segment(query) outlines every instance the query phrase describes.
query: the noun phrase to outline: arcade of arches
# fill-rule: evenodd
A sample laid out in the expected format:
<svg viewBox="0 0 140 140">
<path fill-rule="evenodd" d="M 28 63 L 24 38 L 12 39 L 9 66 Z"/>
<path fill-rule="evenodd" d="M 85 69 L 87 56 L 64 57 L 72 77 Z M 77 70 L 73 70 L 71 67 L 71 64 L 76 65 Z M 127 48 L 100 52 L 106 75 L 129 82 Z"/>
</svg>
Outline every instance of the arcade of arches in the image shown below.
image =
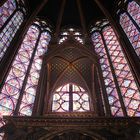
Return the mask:
<svg viewBox="0 0 140 140">
<path fill-rule="evenodd" d="M 139 0 L 108 0 L 106 4 L 101 0 L 39 0 L 29 0 L 1 0 L 0 3 L 0 140 L 92 140 L 140 140 L 140 4 Z"/>
</svg>

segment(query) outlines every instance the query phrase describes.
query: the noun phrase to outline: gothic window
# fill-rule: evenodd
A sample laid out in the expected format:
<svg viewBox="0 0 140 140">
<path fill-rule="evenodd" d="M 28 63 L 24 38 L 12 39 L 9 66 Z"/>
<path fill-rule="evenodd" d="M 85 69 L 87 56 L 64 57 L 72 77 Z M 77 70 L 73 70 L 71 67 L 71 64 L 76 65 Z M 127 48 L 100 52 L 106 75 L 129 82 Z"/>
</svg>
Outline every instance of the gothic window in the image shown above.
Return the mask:
<svg viewBox="0 0 140 140">
<path fill-rule="evenodd" d="M 47 51 L 47 47 L 50 40 L 50 35 L 47 24 L 46 24 L 42 21 L 38 22 L 36 22 L 31 25 L 26 34 L 15 58 L 13 61 L 12 66 L 8 74 L 0 93 L 0 116 L 5 115 L 11 115 L 15 114 L 24 115 L 31 115 L 36 94 L 36 91 L 38 83 L 42 62 L 41 56 Z"/>
<path fill-rule="evenodd" d="M 140 116 L 140 107 L 139 109 L 140 101 L 140 93 L 137 86 L 129 66 L 126 60 L 120 45 L 114 32 L 110 25 L 106 25 L 99 31 L 94 31 L 92 35 L 92 40 L 95 47 L 96 54 L 97 53 L 100 57 L 100 62 L 106 89 L 107 94 L 109 102 L 111 109 L 112 115 L 116 116 L 120 116 L 125 115 L 125 111 L 126 112 L 128 116 Z"/>
<path fill-rule="evenodd" d="M 120 14 L 120 24 L 122 27 L 127 36 L 133 47 L 135 51 L 139 58 L 140 56 L 140 15 L 139 17 L 140 13 L 140 6 L 135 2 L 133 1 L 128 3 L 127 11 L 124 11 L 126 12 Z"/>
<path fill-rule="evenodd" d="M 16 8 L 16 1 L 14 0 L 7 0 L 0 8 L 0 28 L 3 26 L 6 21 L 14 11 Z"/>
<path fill-rule="evenodd" d="M 94 34 L 93 32 L 92 39 L 95 47 L 95 51 L 99 54 L 100 58 L 101 69 L 102 69 L 104 81 L 105 83 L 106 90 L 108 97 L 109 102 L 113 117 L 114 116 L 123 116 L 123 114 L 120 103 L 116 88 L 113 77 L 110 67 L 106 52 L 102 38 L 100 33 L 99 32 L 95 32 Z"/>
<path fill-rule="evenodd" d="M 0 36 L 0 60 L 2 59 L 7 49 L 10 45 L 11 42 L 20 26 L 24 19 L 25 9 L 19 5 L 18 4 L 15 0 L 9 0 L 5 2 L 0 8 L 0 29 L 1 27 Z"/>
<path fill-rule="evenodd" d="M 83 38 L 81 32 L 78 30 L 73 29 L 75 28 L 67 28 L 69 29 L 64 29 L 61 33 L 59 41 L 59 44 L 63 43 L 65 41 L 69 38 L 72 37 L 78 42 L 82 44 L 84 44 Z"/>
<path fill-rule="evenodd" d="M 88 94 L 82 87 L 72 84 L 67 84 L 65 85 L 60 87 L 54 92 L 53 96 L 52 111 L 55 112 L 85 112 L 90 110 L 89 103 L 89 98 Z"/>
</svg>

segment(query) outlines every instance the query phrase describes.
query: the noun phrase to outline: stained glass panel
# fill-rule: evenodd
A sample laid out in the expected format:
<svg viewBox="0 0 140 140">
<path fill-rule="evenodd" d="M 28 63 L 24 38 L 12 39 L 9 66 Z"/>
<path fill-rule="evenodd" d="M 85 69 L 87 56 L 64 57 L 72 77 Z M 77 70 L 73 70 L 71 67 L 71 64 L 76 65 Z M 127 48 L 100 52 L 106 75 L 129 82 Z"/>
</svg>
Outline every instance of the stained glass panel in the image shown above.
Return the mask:
<svg viewBox="0 0 140 140">
<path fill-rule="evenodd" d="M 112 63 L 114 67 L 115 72 L 117 79 L 122 95 L 124 103 L 125 104 L 128 115 L 129 116 L 140 116 L 140 92 L 139 92 L 133 76 L 130 69 L 128 64 L 123 53 L 120 45 L 112 28 L 110 27 L 106 27 L 103 32 L 103 34 L 106 44 L 108 48 L 108 51 L 110 55 Z"/>
<path fill-rule="evenodd" d="M 135 27 L 133 23 L 130 19 L 126 13 L 124 13 L 120 15 L 120 24 L 122 27 L 127 36 L 131 43 L 136 53 L 139 57 L 140 59 L 140 33 L 136 27 Z"/>
<path fill-rule="evenodd" d="M 82 92 L 75 92 L 77 93 L 73 93 L 73 111 L 76 112 L 81 112 L 88 111 L 90 107 L 89 106 L 89 99 L 87 94 Z"/>
<path fill-rule="evenodd" d="M 53 96 L 53 100 L 52 109 L 53 112 L 66 112 L 70 111 L 77 112 L 83 112 L 88 111 L 90 110 L 89 101 L 89 97 L 87 93 L 83 88 L 73 84 L 69 84 L 65 85 L 57 89 Z"/>
<path fill-rule="evenodd" d="M 17 102 L 18 99 L 20 94 L 27 70 L 28 66 L 30 62 L 31 57 L 34 47 L 35 49 L 35 44 L 38 37 L 39 31 L 35 26 L 31 26 L 28 31 L 25 37 L 17 55 L 14 60 L 10 71 L 8 77 L 6 78 L 4 86 L 2 88 L 0 95 L 0 111 L 2 115 L 12 115 L 13 112 L 16 106 Z"/>
<path fill-rule="evenodd" d="M 136 21 L 138 25 L 140 28 L 140 6 L 134 1 L 133 1 L 129 3 L 128 6 L 127 10 L 129 14 L 130 14 L 135 21 L 135 23 Z"/>
<path fill-rule="evenodd" d="M 0 60 L 1 60 L 3 56 L 5 53 L 5 52 L 10 45 L 10 43 L 15 35 L 20 26 L 23 21 L 24 17 L 22 12 L 18 11 L 17 11 L 6 26 L 5 27 L 0 34 Z"/>
<path fill-rule="evenodd" d="M 49 36 L 48 32 L 43 32 L 45 33 L 42 33 L 38 44 L 34 58 L 32 64 L 28 78 L 26 85 L 25 90 L 19 112 L 24 115 L 31 115 L 34 101 L 35 99 L 36 94 L 36 90 L 38 83 L 40 73 L 42 62 L 41 56 L 47 51 L 47 47 L 50 40 L 50 34 Z M 28 109 L 28 113 L 27 111 Z"/>
<path fill-rule="evenodd" d="M 100 61 L 102 71 L 105 84 L 106 90 L 108 96 L 108 100 L 111 108 L 112 115 L 115 116 L 123 116 L 123 114 L 120 103 L 118 95 L 114 81 L 113 76 L 111 71 L 109 62 L 107 56 L 104 46 L 102 39 L 102 38 L 99 32 L 94 32 L 96 33 L 93 33 L 92 37 L 93 45 L 94 43 L 96 53 L 98 54 L 100 58 L 99 63 Z"/>
<path fill-rule="evenodd" d="M 7 0 L 0 8 L 0 28 L 3 26 L 6 21 L 10 16 L 16 8 L 16 4 L 15 0 Z"/>
</svg>

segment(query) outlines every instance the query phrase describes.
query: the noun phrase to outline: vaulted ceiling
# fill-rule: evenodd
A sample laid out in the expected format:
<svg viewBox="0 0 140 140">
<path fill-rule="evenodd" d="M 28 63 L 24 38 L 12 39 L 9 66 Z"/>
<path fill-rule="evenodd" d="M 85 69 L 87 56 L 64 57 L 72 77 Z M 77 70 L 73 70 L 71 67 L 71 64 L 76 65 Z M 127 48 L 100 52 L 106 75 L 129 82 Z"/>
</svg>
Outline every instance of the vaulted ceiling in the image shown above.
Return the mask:
<svg viewBox="0 0 140 140">
<path fill-rule="evenodd" d="M 94 22 L 106 17 L 104 15 L 96 3 L 95 0 L 65 0 L 64 9 L 62 16 L 62 19 L 60 27 L 70 26 L 79 27 L 79 28 L 82 27 L 80 18 L 79 5 L 78 1 L 79 1 L 81 6 L 82 12 L 85 22 L 86 29 L 92 22 Z M 48 0 L 48 1 L 41 11 L 39 12 L 37 16 L 39 17 L 43 17 L 50 21 L 50 22 L 54 27 L 54 29 L 57 25 L 57 22 L 59 18 L 62 7 L 63 0 Z M 26 0 L 28 6 L 29 5 L 30 12 L 34 11 L 37 6 L 43 2 L 43 0 Z M 113 8 L 114 0 L 98 0 L 110 11 L 110 13 Z"/>
<path fill-rule="evenodd" d="M 47 66 L 49 63 L 50 79 L 50 91 L 52 91 L 61 86 L 67 83 L 73 83 L 78 85 L 82 87 L 87 91 L 91 91 L 92 89 L 92 77 L 93 79 L 92 70 L 92 66 L 96 65 L 97 60 L 97 56 L 93 53 L 91 52 L 84 46 L 77 41 L 73 39 L 68 39 L 68 40 L 59 45 L 56 45 L 52 50 L 47 53 L 46 58 Z M 91 56 L 92 58 L 92 59 L 90 58 Z"/>
</svg>

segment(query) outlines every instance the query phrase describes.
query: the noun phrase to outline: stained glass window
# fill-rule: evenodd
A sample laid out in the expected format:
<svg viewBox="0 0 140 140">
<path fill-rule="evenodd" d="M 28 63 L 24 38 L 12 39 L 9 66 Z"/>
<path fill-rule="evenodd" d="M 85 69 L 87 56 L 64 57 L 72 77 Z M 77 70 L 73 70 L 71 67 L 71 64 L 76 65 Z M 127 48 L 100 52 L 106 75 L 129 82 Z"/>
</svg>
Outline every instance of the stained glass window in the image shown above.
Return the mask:
<svg viewBox="0 0 140 140">
<path fill-rule="evenodd" d="M 128 65 L 124 55 L 121 49 L 121 47 L 112 28 L 110 27 L 108 27 L 104 29 L 103 33 L 104 39 L 105 39 L 109 54 L 112 61 L 117 79 L 122 95 L 123 99 L 126 109 L 128 116 L 139 116 L 140 114 L 140 107 L 139 109 L 140 101 L 140 93 L 136 84 L 134 78 Z"/>
<path fill-rule="evenodd" d="M 128 13 L 130 14 L 135 21 L 136 23 L 137 21 L 137 23 L 140 28 L 140 6 L 134 1 L 130 2 L 129 3 L 127 9 Z"/>
<path fill-rule="evenodd" d="M 22 7 L 18 8 L 18 5 L 15 0 L 7 0 L 0 8 L 0 30 L 1 28 L 0 36 L 0 62 L 3 57 L 6 51 L 10 45 L 10 44 L 19 28 L 24 19 L 24 12 L 26 12 L 26 10 Z M 16 88 L 14 87 L 12 87 L 12 84 L 17 84 L 13 82 L 11 77 L 11 81 L 8 82 L 11 83 L 11 87 L 10 84 L 5 85 L 5 87 L 1 90 L 0 95 L 0 127 L 4 124 L 2 120 L 2 116 L 5 115 L 12 115 L 13 108 L 15 108 L 16 99 L 14 97 L 12 100 L 12 96 L 15 97 L 16 97 Z M 7 90 L 7 94 L 3 93 L 4 88 L 6 92 Z M 3 134 L 0 134 L 0 139 L 2 138 Z"/>
<path fill-rule="evenodd" d="M 122 28 L 126 34 L 134 49 L 139 58 L 140 58 L 140 6 L 134 1 L 128 3 L 127 11 L 124 11 L 126 12 L 120 14 L 120 24 L 122 27 Z"/>
<path fill-rule="evenodd" d="M 126 13 L 124 13 L 120 15 L 120 23 L 123 29 L 132 45 L 137 55 L 140 57 L 140 33 L 133 23 L 130 19 Z"/>
<path fill-rule="evenodd" d="M 34 55 L 34 57 L 31 68 L 29 74 L 26 85 L 22 101 L 21 103 L 19 112 L 22 114 L 27 115 L 31 115 L 34 102 L 36 94 L 36 90 L 38 83 L 40 71 L 41 70 L 42 60 L 40 56 L 42 56 L 45 52 L 46 50 L 47 52 L 47 47 L 50 40 L 50 36 L 48 32 L 43 32 L 40 37 L 40 39 L 38 43 L 37 49 Z"/>
<path fill-rule="evenodd" d="M 21 6 L 19 6 L 19 4 L 15 1 L 17 0 L 7 0 L 0 8 L 0 29 L 1 27 L 0 35 L 0 62 L 3 57 L 7 49 L 9 48 L 10 44 L 19 28 L 23 21 L 25 16 L 24 15 L 26 12 L 25 8 Z"/>
<path fill-rule="evenodd" d="M 34 25 L 31 26 L 26 34 L 22 44 L 21 45 L 19 50 L 14 60 L 10 71 L 1 90 L 0 97 L 0 111 L 2 115 L 12 115 L 14 111 L 19 100 L 17 99 L 21 98 L 22 100 L 20 103 L 19 115 L 31 115 L 35 96 L 36 94 L 36 90 L 38 82 L 41 67 L 42 61 L 41 56 L 47 51 L 47 47 L 50 40 L 50 35 L 48 31 L 40 26 L 40 30 L 38 26 L 34 24 Z"/>
<path fill-rule="evenodd" d="M 22 12 L 18 11 L 17 11 L 5 27 L 0 34 L 0 60 L 1 60 L 5 53 L 5 52 L 10 45 L 10 43 L 15 35 L 20 26 L 24 19 L 24 16 Z"/>
<path fill-rule="evenodd" d="M 6 21 L 14 11 L 16 8 L 16 4 L 15 0 L 7 0 L 0 8 L 0 28 L 3 26 Z"/>
<path fill-rule="evenodd" d="M 104 81 L 105 83 L 106 90 L 108 97 L 109 102 L 111 109 L 112 115 L 115 116 L 123 116 L 123 114 L 120 103 L 118 95 L 114 81 L 113 76 L 111 71 L 109 62 L 107 56 L 106 51 L 104 47 L 104 44 L 102 40 L 101 34 L 98 32 L 94 32 L 96 33 L 93 33 L 92 37 L 93 43 L 95 47 L 95 51 L 99 54 L 100 58 L 101 69 L 102 69 Z"/>
<path fill-rule="evenodd" d="M 72 84 L 69 84 L 65 85 L 57 89 L 53 95 L 53 99 L 52 110 L 54 112 L 85 112 L 90 110 L 89 103 L 89 98 L 88 94 L 82 87 Z"/>
<path fill-rule="evenodd" d="M 92 38 L 95 48 L 95 50 L 100 57 L 100 62 L 103 74 L 105 84 L 108 96 L 109 103 L 111 107 L 112 115 L 118 116 L 122 115 L 122 111 L 121 106 L 123 104 L 125 105 L 126 111 L 128 116 L 140 116 L 140 107 L 139 109 L 140 101 L 140 93 L 137 86 L 129 66 L 122 51 L 121 47 L 111 26 L 106 26 L 108 27 L 104 27 L 101 33 L 101 34 L 98 32 L 93 33 Z M 113 77 L 112 69 L 110 69 L 110 65 L 112 64 L 115 74 Z M 119 85 L 116 89 L 116 83 L 114 83 L 114 77 L 116 77 L 117 81 L 117 84 Z M 119 92 L 118 90 L 116 90 L 118 87 L 119 89 L 121 93 L 121 97 L 118 98 Z M 122 98 L 123 103 L 120 106 L 120 98 Z M 107 61 L 110 59 L 111 62 Z M 101 36 L 102 33 L 102 38 Z M 107 54 L 108 52 L 108 56 Z"/>
<path fill-rule="evenodd" d="M 27 33 L 24 40 L 23 39 L 23 44 L 22 44 L 20 49 L 12 65 L 12 67 L 6 80 L 1 92 L 0 97 L 0 103 L 1 109 L 0 109 L 3 115 L 11 115 L 11 114 L 14 110 L 16 106 L 18 98 L 19 98 L 20 92 L 21 89 L 23 84 L 28 67 L 28 65 L 29 65 L 33 50 L 35 48 L 35 44 L 37 40 L 39 34 L 39 30 L 36 27 L 32 26 L 31 26 Z"/>
</svg>

